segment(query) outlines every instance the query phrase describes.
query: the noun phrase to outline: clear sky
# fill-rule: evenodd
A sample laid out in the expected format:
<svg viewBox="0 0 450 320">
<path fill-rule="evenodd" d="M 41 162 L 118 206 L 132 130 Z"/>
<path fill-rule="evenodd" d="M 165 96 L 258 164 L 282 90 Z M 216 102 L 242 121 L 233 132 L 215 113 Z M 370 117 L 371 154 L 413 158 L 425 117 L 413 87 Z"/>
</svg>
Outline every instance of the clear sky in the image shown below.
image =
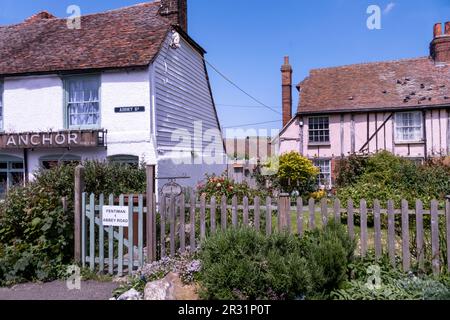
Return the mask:
<svg viewBox="0 0 450 320">
<path fill-rule="evenodd" d="M 205 58 L 242 88 L 265 104 L 281 110 L 281 89 L 280 68 L 284 55 L 289 55 L 294 69 L 294 84 L 298 83 L 307 76 L 310 69 L 348 64 L 425 56 L 429 54 L 429 44 L 432 39 L 433 23 L 450 21 L 450 0 L 243 0 L 188 0 L 189 12 L 189 34 L 209 52 Z M 263 108 L 239 108 L 234 106 L 254 106 L 259 105 L 243 94 L 210 69 L 210 76 L 222 126 L 226 127 L 244 124 L 280 120 L 280 122 L 252 127 L 269 129 L 281 127 L 281 115 Z M 142 0 L 0 0 L 0 25 L 20 22 L 40 10 L 47 10 L 59 17 L 67 17 L 66 8 L 72 4 L 80 6 L 83 14 L 97 12 L 143 2 Z M 382 9 L 381 30 L 368 30 L 366 22 L 369 16 L 366 12 L 369 5 L 377 5 Z M 298 99 L 297 92 L 294 88 L 294 113 Z"/>
</svg>

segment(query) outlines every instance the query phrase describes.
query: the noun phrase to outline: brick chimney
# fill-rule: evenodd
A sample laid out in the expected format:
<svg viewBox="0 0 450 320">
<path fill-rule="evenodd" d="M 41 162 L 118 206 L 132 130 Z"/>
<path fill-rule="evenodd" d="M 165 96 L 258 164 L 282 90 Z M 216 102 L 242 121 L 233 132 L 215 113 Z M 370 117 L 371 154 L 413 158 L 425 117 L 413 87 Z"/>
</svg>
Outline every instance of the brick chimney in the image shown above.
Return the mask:
<svg viewBox="0 0 450 320">
<path fill-rule="evenodd" d="M 430 46 L 430 56 L 434 59 L 436 63 L 450 63 L 450 22 L 446 22 L 445 25 L 444 34 L 442 31 L 442 24 L 440 23 L 435 24 L 434 29 L 434 38 Z"/>
<path fill-rule="evenodd" d="M 284 59 L 284 63 L 281 68 L 282 78 L 282 109 L 283 127 L 287 125 L 292 118 L 292 73 L 293 71 L 291 66 L 289 63 L 289 58 L 287 55 Z"/>
<path fill-rule="evenodd" d="M 187 34 L 188 29 L 187 18 L 187 0 L 160 0 L 161 6 L 159 11 L 160 15 L 171 19 L 172 24 L 180 26 Z"/>
</svg>

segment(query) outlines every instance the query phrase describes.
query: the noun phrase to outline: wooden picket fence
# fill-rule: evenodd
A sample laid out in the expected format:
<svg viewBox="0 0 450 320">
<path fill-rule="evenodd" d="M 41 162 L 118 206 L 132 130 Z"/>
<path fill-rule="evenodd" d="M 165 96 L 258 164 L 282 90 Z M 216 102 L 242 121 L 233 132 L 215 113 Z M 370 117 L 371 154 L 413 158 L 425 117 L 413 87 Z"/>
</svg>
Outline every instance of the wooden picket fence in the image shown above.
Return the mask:
<svg viewBox="0 0 450 320">
<path fill-rule="evenodd" d="M 441 273 L 445 267 L 450 273 L 450 201 L 446 202 L 445 210 L 439 210 L 439 202 L 431 201 L 430 210 L 424 210 L 424 204 L 419 200 L 412 206 L 404 199 L 400 208 L 394 208 L 394 201 L 388 201 L 385 205 L 376 200 L 370 209 L 364 199 L 356 206 L 351 200 L 343 206 L 337 199 L 331 205 L 327 199 L 317 202 L 312 199 L 306 203 L 300 198 L 293 202 L 287 197 L 261 199 L 257 197 L 251 200 L 245 196 L 240 204 L 237 197 L 217 199 L 213 197 L 207 201 L 206 195 L 198 196 L 192 192 L 176 197 L 167 198 L 161 195 L 155 205 L 156 217 L 153 222 L 154 242 L 149 250 L 156 253 L 154 260 L 196 249 L 205 238 L 219 230 L 248 226 L 269 235 L 277 231 L 296 233 L 301 236 L 307 231 L 326 225 L 330 219 L 346 224 L 350 236 L 358 241 L 359 254 L 364 257 L 373 249 L 377 258 L 387 253 L 393 266 L 400 260 L 404 271 L 409 271 L 415 261 L 422 269 L 426 263 L 430 263 L 435 274 Z M 83 266 L 88 264 L 93 271 L 98 264 L 98 271 L 108 270 L 111 275 L 116 272 L 120 277 L 124 272 L 124 267 L 130 273 L 142 266 L 146 257 L 145 220 L 147 213 L 144 195 L 123 195 L 117 198 L 109 195 L 109 204 L 128 205 L 130 209 L 130 226 L 124 235 L 125 227 L 105 228 L 101 225 L 101 209 L 105 202 L 105 196 L 87 195 L 83 193 L 82 244 Z M 431 235 L 431 253 L 426 252 L 425 239 Z M 430 228 L 424 222 L 426 216 L 430 216 Z M 373 221 L 373 228 L 369 228 L 368 221 L 369 216 Z M 440 237 L 440 231 L 445 234 L 444 243 Z M 447 253 L 442 254 L 442 248 Z M 415 246 L 413 251 L 412 240 Z M 426 261 L 429 256 L 431 261 Z"/>
</svg>

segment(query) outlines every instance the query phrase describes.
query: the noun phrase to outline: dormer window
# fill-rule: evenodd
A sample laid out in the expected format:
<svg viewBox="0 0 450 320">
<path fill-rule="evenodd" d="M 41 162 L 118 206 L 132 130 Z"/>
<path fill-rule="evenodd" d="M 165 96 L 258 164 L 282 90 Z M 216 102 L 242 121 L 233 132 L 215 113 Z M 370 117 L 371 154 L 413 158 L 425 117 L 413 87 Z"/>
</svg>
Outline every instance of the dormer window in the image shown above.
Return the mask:
<svg viewBox="0 0 450 320">
<path fill-rule="evenodd" d="M 89 75 L 87 76 L 72 76 L 65 79 L 66 100 L 65 107 L 67 129 L 87 129 L 100 127 L 100 80 L 98 75 Z"/>
</svg>

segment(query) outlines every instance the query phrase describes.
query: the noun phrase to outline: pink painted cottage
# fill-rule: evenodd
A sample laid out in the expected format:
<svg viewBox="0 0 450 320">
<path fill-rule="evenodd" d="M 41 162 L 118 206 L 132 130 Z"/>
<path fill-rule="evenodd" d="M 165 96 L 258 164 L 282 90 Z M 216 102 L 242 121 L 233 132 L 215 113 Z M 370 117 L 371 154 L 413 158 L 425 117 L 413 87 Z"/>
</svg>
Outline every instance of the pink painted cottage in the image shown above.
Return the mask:
<svg viewBox="0 0 450 320">
<path fill-rule="evenodd" d="M 311 70 L 310 75 L 297 86 L 300 97 L 297 113 L 292 118 L 292 70 L 287 56 L 282 67 L 283 109 L 283 128 L 277 140 L 281 153 L 297 151 L 311 159 L 321 170 L 321 180 L 326 187 L 332 187 L 335 160 L 353 153 L 364 152 L 374 153 L 383 150 L 418 161 L 433 157 L 450 155 L 450 22 L 446 22 L 444 33 L 440 23 L 434 26 L 434 37 L 430 46 L 430 57 L 362 64 Z"/>
</svg>

